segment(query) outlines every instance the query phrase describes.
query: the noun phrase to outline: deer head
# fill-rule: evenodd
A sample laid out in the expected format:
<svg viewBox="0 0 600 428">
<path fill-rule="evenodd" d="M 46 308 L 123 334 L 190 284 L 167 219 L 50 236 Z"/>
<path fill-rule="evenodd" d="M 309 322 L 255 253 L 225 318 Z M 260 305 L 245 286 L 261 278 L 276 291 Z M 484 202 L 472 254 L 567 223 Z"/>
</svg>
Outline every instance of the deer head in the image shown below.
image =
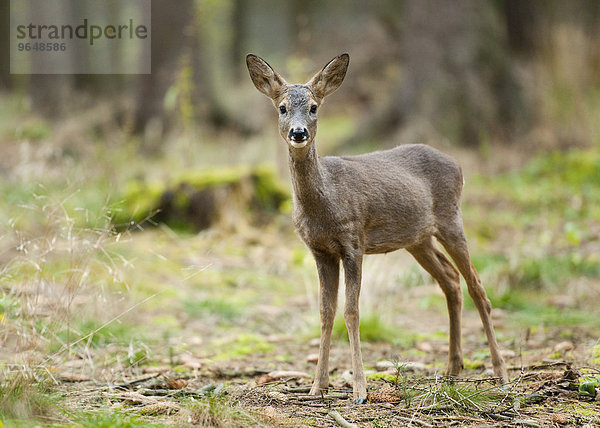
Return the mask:
<svg viewBox="0 0 600 428">
<path fill-rule="evenodd" d="M 318 109 L 325 97 L 333 93 L 341 84 L 345 76 L 349 62 L 349 55 L 345 53 L 332 59 L 322 70 L 317 73 L 305 84 L 289 84 L 264 60 L 253 54 L 248 54 L 246 60 L 251 79 L 257 89 L 271 99 L 279 114 L 279 130 L 282 137 L 293 150 L 305 149 L 311 146 L 314 141 L 317 129 L 317 115 Z"/>
</svg>

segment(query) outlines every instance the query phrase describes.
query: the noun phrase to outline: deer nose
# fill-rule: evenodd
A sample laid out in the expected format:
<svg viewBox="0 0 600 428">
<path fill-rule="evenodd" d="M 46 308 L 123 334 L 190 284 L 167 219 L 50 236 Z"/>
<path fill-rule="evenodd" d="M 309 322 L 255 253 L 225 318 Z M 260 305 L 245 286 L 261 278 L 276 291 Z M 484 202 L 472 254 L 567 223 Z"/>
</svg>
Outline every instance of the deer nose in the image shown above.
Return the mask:
<svg viewBox="0 0 600 428">
<path fill-rule="evenodd" d="M 308 130 L 305 128 L 291 128 L 288 137 L 293 140 L 298 141 L 302 141 L 308 139 L 309 135 Z"/>
</svg>

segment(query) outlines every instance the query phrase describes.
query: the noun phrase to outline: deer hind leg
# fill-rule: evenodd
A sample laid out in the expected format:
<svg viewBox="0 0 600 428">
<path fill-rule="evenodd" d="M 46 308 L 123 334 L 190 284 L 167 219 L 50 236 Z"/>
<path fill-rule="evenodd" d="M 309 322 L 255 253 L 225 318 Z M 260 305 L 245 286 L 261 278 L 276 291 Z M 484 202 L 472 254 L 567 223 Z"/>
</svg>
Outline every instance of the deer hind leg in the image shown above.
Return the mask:
<svg viewBox="0 0 600 428">
<path fill-rule="evenodd" d="M 507 370 L 497 342 L 491 318 L 491 304 L 482 285 L 478 274 L 471 261 L 468 248 L 467 241 L 463 227 L 460 212 L 457 218 L 448 228 L 440 230 L 438 238 L 450 256 L 456 264 L 460 272 L 465 279 L 467 284 L 469 293 L 479 313 L 488 342 L 495 376 L 499 377 L 504 383 L 508 382 Z"/>
<path fill-rule="evenodd" d="M 461 342 L 461 322 L 463 301 L 460 283 L 460 277 L 458 272 L 451 262 L 436 246 L 432 238 L 428 238 L 425 242 L 407 249 L 417 261 L 438 283 L 445 294 L 449 317 L 449 357 L 447 371 L 447 375 L 457 376 L 463 368 L 463 360 Z"/>
<path fill-rule="evenodd" d="M 329 384 L 329 376 L 328 367 L 331 338 L 332 329 L 337 306 L 337 302 L 339 282 L 339 260 L 336 256 L 315 254 L 315 258 L 317 266 L 320 283 L 319 299 L 320 303 L 321 332 L 319 354 L 315 378 L 309 395 L 317 395 L 327 389 Z"/>
</svg>

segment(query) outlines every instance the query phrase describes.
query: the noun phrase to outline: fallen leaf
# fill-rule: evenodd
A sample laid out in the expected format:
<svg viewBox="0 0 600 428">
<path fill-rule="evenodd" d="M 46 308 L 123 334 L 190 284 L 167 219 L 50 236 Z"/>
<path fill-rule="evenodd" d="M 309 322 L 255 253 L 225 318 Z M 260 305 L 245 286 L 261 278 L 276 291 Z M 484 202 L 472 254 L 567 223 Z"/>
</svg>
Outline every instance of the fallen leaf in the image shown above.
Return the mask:
<svg viewBox="0 0 600 428">
<path fill-rule="evenodd" d="M 258 386 L 266 384 L 273 381 L 273 379 L 268 375 L 270 374 L 263 374 L 256 379 L 256 383 Z"/>
<path fill-rule="evenodd" d="M 286 402 L 288 399 L 286 395 L 281 392 L 277 391 L 268 391 L 266 395 L 270 398 L 283 402 Z"/>
<path fill-rule="evenodd" d="M 568 416 L 563 414 L 557 413 L 552 415 L 552 422 L 556 424 L 563 425 L 567 424 L 568 422 Z"/>
<path fill-rule="evenodd" d="M 194 370 L 200 369 L 203 365 L 203 361 L 189 354 L 183 354 L 180 358 L 183 366 L 191 369 Z"/>
<path fill-rule="evenodd" d="M 277 370 L 278 371 L 273 371 L 267 374 L 264 374 L 258 377 L 256 381 L 257 385 L 263 385 L 277 380 L 290 378 L 293 379 L 306 378 L 310 378 L 311 376 L 304 372 L 299 371 L 295 371 Z"/>
<path fill-rule="evenodd" d="M 274 418 L 278 416 L 278 413 L 275 408 L 271 406 L 268 406 L 263 409 L 263 411 L 264 415 L 270 417 L 270 418 Z"/>
<path fill-rule="evenodd" d="M 392 385 L 386 384 L 378 390 L 368 394 L 368 398 L 369 402 L 374 403 L 383 403 L 396 402 L 402 400 L 402 393 L 392 386 Z"/>
<path fill-rule="evenodd" d="M 142 405 L 154 404 L 156 401 L 156 399 L 149 397 L 143 395 L 137 392 L 131 391 L 125 391 L 119 396 L 124 400 L 130 402 L 134 404 L 144 404 Z"/>
<path fill-rule="evenodd" d="M 418 342 L 416 346 L 417 350 L 418 350 L 425 353 L 432 353 L 433 351 L 433 347 L 430 343 L 426 342 Z"/>
<path fill-rule="evenodd" d="M 187 386 L 189 382 L 187 381 L 189 380 L 181 379 L 168 379 L 167 382 L 167 386 L 171 389 L 181 389 Z"/>
<path fill-rule="evenodd" d="M 308 373 L 299 371 L 276 370 L 269 373 L 268 374 L 272 379 L 277 380 L 285 378 L 309 378 L 311 377 Z"/>
<path fill-rule="evenodd" d="M 570 351 L 574 349 L 574 345 L 573 342 L 569 341 L 564 341 L 555 345 L 552 352 L 556 353 L 558 352 L 562 354 L 563 353 Z"/>
</svg>

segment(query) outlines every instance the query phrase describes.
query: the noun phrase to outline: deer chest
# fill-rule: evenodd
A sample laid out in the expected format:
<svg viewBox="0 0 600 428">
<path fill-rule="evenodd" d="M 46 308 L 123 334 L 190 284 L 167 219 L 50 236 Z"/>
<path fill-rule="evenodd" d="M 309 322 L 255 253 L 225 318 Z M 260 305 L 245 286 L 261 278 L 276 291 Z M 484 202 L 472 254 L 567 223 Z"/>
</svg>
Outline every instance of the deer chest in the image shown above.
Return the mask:
<svg viewBox="0 0 600 428">
<path fill-rule="evenodd" d="M 340 254 L 342 249 L 341 242 L 347 242 L 357 240 L 358 236 L 356 228 L 350 219 L 333 211 L 329 210 L 324 207 L 313 209 L 309 211 L 295 206 L 293 216 L 295 228 L 300 237 L 310 249 L 330 253 Z"/>
</svg>

